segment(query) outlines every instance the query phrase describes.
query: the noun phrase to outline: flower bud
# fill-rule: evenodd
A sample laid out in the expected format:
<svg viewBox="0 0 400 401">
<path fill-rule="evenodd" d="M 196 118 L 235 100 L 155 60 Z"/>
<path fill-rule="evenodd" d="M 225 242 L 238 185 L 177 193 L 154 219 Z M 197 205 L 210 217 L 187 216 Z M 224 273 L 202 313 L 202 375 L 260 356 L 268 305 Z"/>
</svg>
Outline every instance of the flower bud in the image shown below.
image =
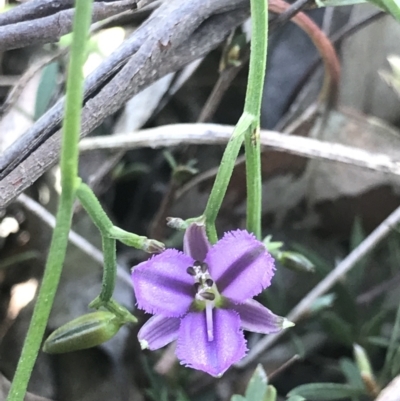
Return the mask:
<svg viewBox="0 0 400 401">
<path fill-rule="evenodd" d="M 67 323 L 56 330 L 48 337 L 43 346 L 43 351 L 51 354 L 71 352 L 96 346 L 101 344 L 111 339 L 117 333 L 124 322 L 109 311 L 97 311 L 79 317 Z"/>
<path fill-rule="evenodd" d="M 168 227 L 178 230 L 186 230 L 189 225 L 186 221 L 180 218 L 172 217 L 168 217 L 166 218 Z"/>
<path fill-rule="evenodd" d="M 315 271 L 315 267 L 313 263 L 307 258 L 303 255 L 297 252 L 287 251 L 277 253 L 277 258 L 282 265 L 292 270 L 302 272 L 308 273 L 312 273 Z"/>
<path fill-rule="evenodd" d="M 165 245 L 162 243 L 156 240 L 150 239 L 145 240 L 142 250 L 143 249 L 145 252 L 150 253 L 160 253 L 164 251 L 165 249 Z"/>
<path fill-rule="evenodd" d="M 361 376 L 369 394 L 375 397 L 379 394 L 379 389 L 373 372 L 371 366 L 368 356 L 363 347 L 357 344 L 354 344 L 354 357 Z"/>
</svg>

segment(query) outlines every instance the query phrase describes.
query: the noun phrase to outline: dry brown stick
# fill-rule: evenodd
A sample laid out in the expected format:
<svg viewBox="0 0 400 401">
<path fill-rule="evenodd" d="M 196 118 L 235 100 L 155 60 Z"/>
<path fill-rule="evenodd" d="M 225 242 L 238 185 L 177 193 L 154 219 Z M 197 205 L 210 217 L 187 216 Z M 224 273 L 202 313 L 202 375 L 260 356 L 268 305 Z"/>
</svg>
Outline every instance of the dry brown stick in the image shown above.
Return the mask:
<svg viewBox="0 0 400 401">
<path fill-rule="evenodd" d="M 212 91 L 203 107 L 197 122 L 207 122 L 211 119 L 218 107 L 226 91 L 230 86 L 232 82 L 248 60 L 249 56 L 249 48 L 246 48 L 246 53 L 242 56 L 240 61 L 240 65 L 233 65 L 229 66 L 222 71 L 221 72 L 215 85 L 214 86 Z"/>
<path fill-rule="evenodd" d="M 389 279 L 382 282 L 358 296 L 357 296 L 356 300 L 357 304 L 369 304 L 378 297 L 389 292 L 394 289 L 397 289 L 400 284 L 400 273 L 399 273 Z"/>
<path fill-rule="evenodd" d="M 72 22 L 74 13 L 74 9 L 68 9 L 49 16 L 24 22 L 20 22 L 0 27 L 0 51 L 4 51 L 31 45 L 36 44 L 40 44 L 57 41 L 62 36 L 70 32 L 72 28 Z M 111 16 L 136 7 L 136 0 L 120 0 L 111 3 L 97 2 L 93 4 L 92 18 L 93 22 L 98 21 Z"/>
<path fill-rule="evenodd" d="M 44 57 L 29 67 L 20 77 L 8 94 L 7 97 L 0 108 L 0 118 L 12 108 L 26 85 L 37 73 L 47 65 L 66 55 L 69 51 L 69 47 L 68 47 L 57 50 L 54 54 Z M 90 31 L 91 35 L 103 29 L 103 26 L 111 22 L 127 12 L 124 11 L 92 25 Z M 142 0 L 138 2 L 146 7 L 149 3 L 153 3 L 155 8 L 159 6 L 162 2 L 151 0 Z M 138 14 L 137 9 L 128 11 L 132 15 L 136 12 Z M 31 2 L 22 4 L 25 5 L 33 3 L 32 0 Z"/>
<path fill-rule="evenodd" d="M 224 40 L 229 32 L 243 22 L 249 15 L 248 3 L 244 0 L 222 0 L 216 1 L 192 0 L 183 2 L 179 0 L 171 0 L 162 4 L 142 26 L 136 31 L 134 36 L 122 45 L 111 59 L 107 59 L 86 81 L 86 102 L 83 108 L 81 134 L 85 136 L 101 123 L 104 119 L 119 109 L 128 99 L 148 85 L 170 72 L 174 71 L 206 54 Z M 57 161 L 60 147 L 60 124 L 62 116 L 63 102 L 61 101 L 37 121 L 28 133 L 14 146 L 1 155 L 0 209 L 4 208 L 20 193 L 37 179 L 43 172 Z"/>
<path fill-rule="evenodd" d="M 287 316 L 288 320 L 296 323 L 308 313 L 315 300 L 327 292 L 364 257 L 381 241 L 391 232 L 393 226 L 397 225 L 400 220 L 400 206 L 395 211 L 388 216 L 372 233 L 343 260 L 318 284 L 295 306 Z M 243 368 L 251 363 L 270 347 L 282 336 L 284 332 L 263 337 L 250 351 L 248 355 L 241 361 L 236 366 Z"/>
<path fill-rule="evenodd" d="M 121 134 L 117 135 L 87 138 L 81 141 L 80 147 L 81 151 L 85 151 L 97 149 L 108 149 L 115 150 L 148 147 L 153 148 L 175 146 L 183 143 L 188 144 L 225 144 L 229 139 L 234 127 L 214 124 L 174 124 L 160 127 L 142 130 L 131 134 Z M 394 160 L 385 154 L 373 153 L 359 148 L 305 137 L 285 135 L 277 132 L 262 130 L 260 136 L 261 144 L 279 151 L 316 159 L 333 161 L 400 176 L 400 161 Z"/>
<path fill-rule="evenodd" d="M 8 25 L 30 20 L 40 18 L 51 15 L 66 9 L 72 8 L 74 4 L 74 0 L 31 0 L 11 9 L 0 14 L 0 26 Z"/>
</svg>

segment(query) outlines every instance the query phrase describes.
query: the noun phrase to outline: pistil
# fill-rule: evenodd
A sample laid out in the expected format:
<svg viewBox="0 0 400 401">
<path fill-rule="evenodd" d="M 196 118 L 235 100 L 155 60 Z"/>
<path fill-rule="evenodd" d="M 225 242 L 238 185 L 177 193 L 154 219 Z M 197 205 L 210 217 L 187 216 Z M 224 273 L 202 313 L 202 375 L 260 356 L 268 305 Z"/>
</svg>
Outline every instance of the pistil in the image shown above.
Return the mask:
<svg viewBox="0 0 400 401">
<path fill-rule="evenodd" d="M 206 301 L 206 319 L 207 335 L 208 341 L 213 341 L 214 337 L 213 332 L 213 311 L 214 305 L 212 301 Z"/>
</svg>

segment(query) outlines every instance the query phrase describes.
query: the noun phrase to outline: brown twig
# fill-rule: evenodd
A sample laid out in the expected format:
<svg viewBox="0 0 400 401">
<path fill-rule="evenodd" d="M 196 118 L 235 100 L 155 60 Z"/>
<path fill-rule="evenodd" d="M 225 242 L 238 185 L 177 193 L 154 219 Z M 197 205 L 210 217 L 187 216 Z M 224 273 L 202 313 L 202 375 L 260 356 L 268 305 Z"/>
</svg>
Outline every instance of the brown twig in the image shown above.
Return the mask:
<svg viewBox="0 0 400 401">
<path fill-rule="evenodd" d="M 301 359 L 300 355 L 296 354 L 284 363 L 277 369 L 268 375 L 269 382 L 270 381 L 271 381 L 285 370 L 291 366 L 296 362 Z"/>
<path fill-rule="evenodd" d="M 4 26 L 0 26 L 0 51 L 4 51 L 31 45 L 47 43 L 56 41 L 62 36 L 70 32 L 72 28 L 72 22 L 74 13 L 74 9 L 66 9 L 55 14 L 32 20 L 20 22 Z M 119 0 L 111 3 L 101 2 L 94 3 L 93 7 L 92 18 L 93 22 L 98 21 L 111 16 L 136 7 L 136 0 Z"/>
<path fill-rule="evenodd" d="M 324 63 L 326 72 L 324 78 L 323 87 L 320 94 L 320 101 L 326 101 L 331 105 L 335 105 L 337 101 L 340 75 L 340 65 L 334 48 L 331 42 L 320 28 L 307 16 L 303 13 L 298 13 L 293 17 L 293 21 L 303 30 L 306 32 L 318 50 Z M 271 0 L 269 3 L 269 8 L 272 12 L 283 13 L 289 9 L 289 5 L 281 0 Z"/>
<path fill-rule="evenodd" d="M 316 1 L 312 0 L 298 0 L 293 3 L 283 12 L 272 20 L 270 24 L 270 29 L 275 29 L 282 26 L 284 24 L 289 20 L 291 19 L 298 13 L 306 8 L 310 5 L 314 5 Z"/>
<path fill-rule="evenodd" d="M 203 107 L 197 122 L 201 123 L 210 121 L 217 109 L 225 93 L 237 75 L 249 59 L 250 51 L 248 46 L 244 51 L 240 58 L 240 65 L 233 65 L 229 66 L 222 71 L 221 72 L 217 81 L 214 86 L 212 91 Z"/>
<path fill-rule="evenodd" d="M 138 131 L 133 134 L 125 134 L 87 138 L 81 141 L 80 148 L 82 152 L 97 149 L 104 149 L 115 150 L 148 147 L 153 148 L 175 146 L 183 143 L 188 144 L 225 144 L 229 139 L 234 127 L 214 124 L 174 124 Z M 384 154 L 374 153 L 355 147 L 299 136 L 291 136 L 271 131 L 262 130 L 260 134 L 261 145 L 280 151 L 311 158 L 333 161 L 400 176 L 400 161 L 394 160 Z"/>
<path fill-rule="evenodd" d="M 183 3 L 179 0 L 172 0 L 162 4 L 142 26 L 108 59 L 93 73 L 87 79 L 85 89 L 85 101 L 83 112 L 82 136 L 87 135 L 107 117 L 117 110 L 132 96 L 159 78 L 206 54 L 223 40 L 229 32 L 241 23 L 249 15 L 248 5 L 245 0 L 225 0 L 205 2 L 201 0 L 193 0 Z M 64 101 L 60 101 L 40 119 L 35 124 L 31 129 L 2 155 L 0 162 L 0 209 L 6 206 L 16 196 L 35 181 L 46 169 L 57 161 L 60 144 L 59 131 Z"/>
<path fill-rule="evenodd" d="M 349 23 L 334 34 L 332 35 L 331 39 L 332 45 L 339 46 L 342 41 L 346 38 L 354 34 L 363 28 L 385 16 L 389 16 L 384 12 L 379 12 L 361 20 L 354 24 Z M 292 121 L 293 117 L 297 115 L 303 106 L 301 99 L 296 98 L 296 102 L 290 106 L 289 110 L 276 126 L 275 129 L 280 130 L 287 127 L 288 122 Z M 314 61 L 305 74 L 305 79 L 307 79 L 313 74 L 320 64 L 323 59 L 319 58 Z M 303 81 L 301 85 L 293 92 L 298 93 L 303 84 Z M 296 120 L 294 123 L 297 124 Z"/>
<path fill-rule="evenodd" d="M 357 304 L 368 304 L 378 297 L 394 289 L 398 288 L 400 281 L 400 274 L 398 274 L 393 277 L 375 286 L 371 289 L 362 294 L 358 295 L 356 300 Z"/>
</svg>

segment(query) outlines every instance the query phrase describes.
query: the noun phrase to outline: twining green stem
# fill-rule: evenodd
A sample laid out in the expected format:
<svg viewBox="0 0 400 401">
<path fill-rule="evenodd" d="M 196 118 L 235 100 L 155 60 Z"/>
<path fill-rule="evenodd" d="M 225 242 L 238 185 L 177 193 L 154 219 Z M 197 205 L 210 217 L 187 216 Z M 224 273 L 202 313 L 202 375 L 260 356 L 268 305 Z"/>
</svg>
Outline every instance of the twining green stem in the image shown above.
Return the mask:
<svg viewBox="0 0 400 401">
<path fill-rule="evenodd" d="M 115 286 L 117 274 L 116 247 L 116 240 L 112 238 L 108 238 L 102 235 L 102 246 L 104 258 L 104 262 L 102 288 L 99 298 L 102 302 L 108 302 L 111 298 L 113 294 Z"/>
<path fill-rule="evenodd" d="M 63 126 L 62 149 L 60 162 L 62 191 L 60 198 L 56 221 L 41 287 L 38 296 L 31 321 L 13 381 L 7 399 L 9 401 L 23 401 L 27 387 L 40 347 L 58 285 L 65 256 L 72 216 L 73 203 L 75 195 L 78 166 L 78 142 L 81 118 L 81 107 L 83 96 L 83 78 L 82 67 L 84 62 L 86 45 L 91 18 L 92 0 L 77 0 L 73 28 L 73 40 L 71 48 L 71 56 L 68 74 L 65 115 Z"/>
<path fill-rule="evenodd" d="M 76 194 L 81 203 L 101 233 L 103 237 L 111 238 L 119 241 L 129 246 L 131 246 L 149 253 L 157 253 L 161 252 L 165 249 L 164 244 L 158 241 L 126 231 L 114 225 L 105 212 L 97 198 L 90 187 L 84 183 L 80 182 L 77 188 Z"/>
<path fill-rule="evenodd" d="M 204 212 L 206 228 L 208 237 L 211 243 L 214 243 L 218 241 L 215 225 L 215 221 L 225 195 L 235 163 L 244 139 L 245 133 L 249 128 L 251 126 L 252 120 L 251 116 L 246 113 L 243 113 L 236 126 L 224 152 L 219 169 Z"/>
<path fill-rule="evenodd" d="M 246 175 L 247 193 L 247 230 L 254 233 L 258 239 L 261 239 L 261 217 L 262 195 L 261 160 L 260 135 L 259 136 L 261 107 L 267 56 L 268 34 L 268 0 L 251 0 L 252 32 L 251 48 L 249 70 L 249 74 L 244 111 L 252 115 L 254 119 L 250 130 L 246 130 L 245 139 Z"/>
<path fill-rule="evenodd" d="M 114 226 L 112 222 L 104 211 L 99 201 L 95 195 L 92 190 L 87 184 L 81 182 L 77 189 L 76 195 L 80 202 L 91 218 L 94 223 L 102 234 L 102 235 L 106 235 L 110 229 Z"/>
<path fill-rule="evenodd" d="M 261 238 L 261 176 L 260 143 L 259 135 L 261 106 L 267 54 L 268 18 L 268 0 L 251 0 L 252 32 L 250 61 L 248 83 L 244 111 L 239 121 L 225 150 L 204 214 L 206 221 L 207 234 L 212 244 L 218 240 L 215 225 L 215 221 L 225 195 L 240 148 L 245 139 L 247 190 L 247 229 L 255 234 L 257 238 Z"/>
<path fill-rule="evenodd" d="M 114 291 L 117 271 L 116 252 L 116 240 L 133 247 L 152 253 L 157 253 L 164 250 L 164 245 L 157 241 L 148 239 L 147 237 L 128 232 L 115 226 L 106 214 L 96 196 L 90 187 L 79 180 L 79 184 L 76 191 L 76 195 L 79 200 L 101 233 L 102 239 L 102 244 L 104 263 L 104 271 L 102 285 L 102 290 L 98 298 L 89 305 L 96 308 L 103 306 L 108 308 L 107 303 L 110 301 Z"/>
</svg>

